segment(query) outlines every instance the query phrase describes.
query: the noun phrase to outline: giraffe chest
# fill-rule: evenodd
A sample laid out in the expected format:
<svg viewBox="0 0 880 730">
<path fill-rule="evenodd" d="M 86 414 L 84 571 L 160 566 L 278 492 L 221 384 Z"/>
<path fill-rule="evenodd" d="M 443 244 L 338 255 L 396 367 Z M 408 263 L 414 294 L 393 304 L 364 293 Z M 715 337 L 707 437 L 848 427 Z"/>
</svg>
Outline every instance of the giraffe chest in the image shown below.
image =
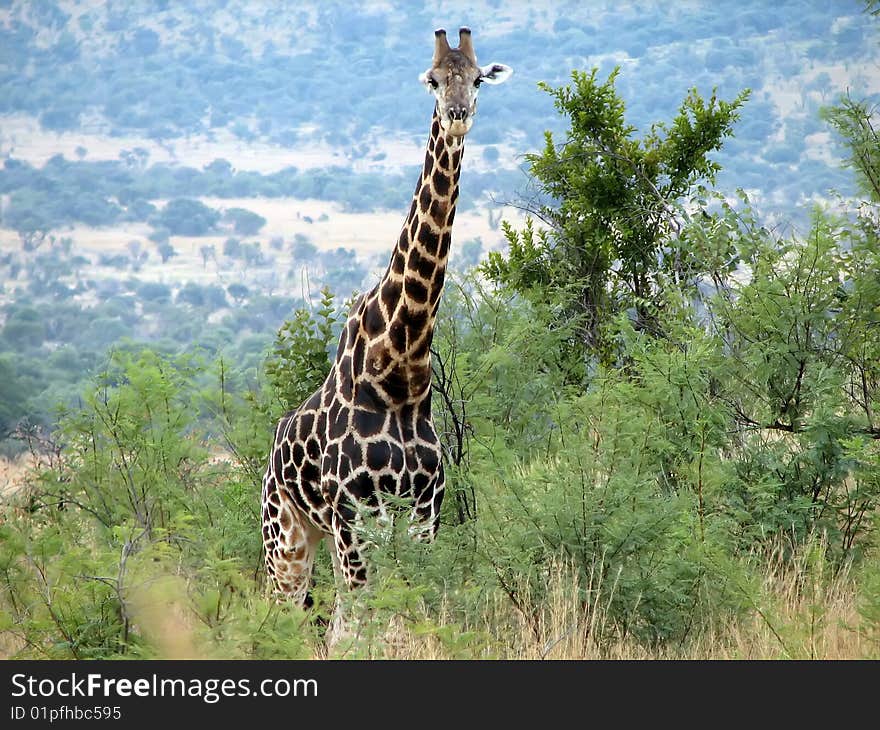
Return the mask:
<svg viewBox="0 0 880 730">
<path fill-rule="evenodd" d="M 321 489 L 328 501 L 334 503 L 344 498 L 358 503 L 377 504 L 384 493 L 421 500 L 426 492 L 436 487 L 440 470 L 441 454 L 439 442 L 430 417 L 430 404 L 425 408 L 422 404 L 389 411 L 379 411 L 362 408 L 354 404 L 336 402 L 328 410 L 327 440 L 321 463 L 322 482 Z"/>
</svg>

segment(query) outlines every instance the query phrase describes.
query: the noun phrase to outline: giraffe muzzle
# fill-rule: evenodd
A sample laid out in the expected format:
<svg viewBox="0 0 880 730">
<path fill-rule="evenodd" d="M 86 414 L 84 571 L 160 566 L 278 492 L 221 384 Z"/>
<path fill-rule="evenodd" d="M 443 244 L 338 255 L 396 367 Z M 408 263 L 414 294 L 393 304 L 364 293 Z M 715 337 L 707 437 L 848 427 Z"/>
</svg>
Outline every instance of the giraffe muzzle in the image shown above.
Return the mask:
<svg viewBox="0 0 880 730">
<path fill-rule="evenodd" d="M 455 106 L 448 109 L 446 115 L 444 126 L 446 132 L 457 137 L 464 137 L 469 131 L 473 122 L 473 118 L 466 107 L 460 106 Z"/>
</svg>

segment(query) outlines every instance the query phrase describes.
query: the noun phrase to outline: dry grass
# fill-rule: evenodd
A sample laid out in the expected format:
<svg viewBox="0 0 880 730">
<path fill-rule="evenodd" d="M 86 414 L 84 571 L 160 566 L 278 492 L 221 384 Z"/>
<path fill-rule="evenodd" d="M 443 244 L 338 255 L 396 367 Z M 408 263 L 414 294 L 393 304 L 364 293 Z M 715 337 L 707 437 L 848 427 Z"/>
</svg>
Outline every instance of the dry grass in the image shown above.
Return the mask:
<svg viewBox="0 0 880 730">
<path fill-rule="evenodd" d="M 11 460 L 9 459 L 0 457 L 0 497 L 7 497 L 19 490 L 26 482 L 26 478 L 35 465 L 35 458 L 30 454 L 23 454 Z"/>
<path fill-rule="evenodd" d="M 447 609 L 434 616 L 383 617 L 384 627 L 377 629 L 377 621 L 361 620 L 360 627 L 371 636 L 354 637 L 354 645 L 346 641 L 330 653 L 331 658 L 365 658 L 407 660 L 490 659 L 531 660 L 621 660 L 678 659 L 689 660 L 802 659 L 842 660 L 880 658 L 878 627 L 859 616 L 859 589 L 846 571 L 832 578 L 801 563 L 784 567 L 781 561 L 773 561 L 766 571 L 756 601 L 744 619 L 729 622 L 690 640 L 686 647 L 649 648 L 616 631 L 606 609 L 611 594 L 594 585 L 592 605 L 583 606 L 578 597 L 578 584 L 574 572 L 557 564 L 550 572 L 547 598 L 539 602 L 526 601 L 523 611 L 517 610 L 501 593 L 486 599 L 480 623 L 464 634 Z M 202 658 L 217 655 L 201 642 L 197 622 L 179 585 L 175 585 L 177 596 L 154 594 L 132 602 L 137 629 L 164 658 Z M 22 640 L 12 632 L 0 632 L 0 658 L 10 657 L 24 648 Z M 328 658 L 327 648 L 317 643 L 312 654 L 314 659 Z"/>
<path fill-rule="evenodd" d="M 618 629 L 608 609 L 616 586 L 601 583 L 597 575 L 590 576 L 586 585 L 581 585 L 578 572 L 562 562 L 548 566 L 545 590 L 541 596 L 530 594 L 524 580 L 516 607 L 503 592 L 489 593 L 477 611 L 479 618 L 463 628 L 451 597 L 438 613 L 411 605 L 399 614 L 388 608 L 359 622 L 362 635 L 351 644 L 330 652 L 333 658 L 373 658 L 402 660 L 491 659 L 532 660 L 620 660 L 664 659 L 707 660 L 772 659 L 839 660 L 880 658 L 880 622 L 859 613 L 860 604 L 873 589 L 845 568 L 832 575 L 821 539 L 807 545 L 796 557 L 784 559 L 780 549 L 769 558 L 753 557 L 760 578 L 741 590 L 749 606 L 742 616 L 719 623 L 680 646 L 647 647 Z M 169 576 L 129 595 L 133 629 L 164 658 L 220 658 L 205 639 L 181 576 Z M 32 465 L 27 458 L 14 462 L 0 462 L 4 497 Z M 26 649 L 24 639 L 16 630 L 0 631 L 0 658 L 9 658 Z M 312 653 L 314 659 L 327 658 L 327 649 L 316 639 Z M 5 597 L 0 589 L 0 613 L 8 612 Z"/>
<path fill-rule="evenodd" d="M 690 640 L 685 647 L 647 648 L 630 637 L 620 635 L 608 617 L 607 608 L 610 591 L 604 593 L 600 586 L 589 586 L 593 604 L 583 608 L 578 598 L 578 585 L 575 572 L 556 565 L 551 572 L 548 599 L 528 607 L 529 618 L 499 597 L 486 609 L 484 625 L 476 632 L 490 637 L 485 656 L 508 659 L 616 660 L 666 659 L 723 660 L 756 659 L 813 659 L 836 660 L 875 658 L 880 655 L 876 628 L 858 614 L 859 590 L 847 570 L 831 578 L 803 558 L 787 564 L 775 558 L 769 563 L 755 601 L 744 619 L 729 622 Z M 397 623 L 384 638 L 386 659 L 447 659 L 461 656 L 434 632 L 427 634 L 401 628 Z"/>
</svg>

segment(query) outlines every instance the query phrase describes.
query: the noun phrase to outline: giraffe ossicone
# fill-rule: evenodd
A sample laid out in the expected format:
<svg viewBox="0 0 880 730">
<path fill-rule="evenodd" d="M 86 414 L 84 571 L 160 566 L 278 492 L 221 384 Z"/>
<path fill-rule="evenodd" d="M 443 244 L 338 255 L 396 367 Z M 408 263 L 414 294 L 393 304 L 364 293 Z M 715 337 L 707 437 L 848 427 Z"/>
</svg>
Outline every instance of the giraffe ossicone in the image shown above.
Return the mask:
<svg viewBox="0 0 880 730">
<path fill-rule="evenodd" d="M 437 532 L 445 482 L 440 444 L 432 421 L 430 347 L 445 276 L 457 200 L 464 139 L 473 124 L 479 85 L 503 83 L 512 73 L 509 67 L 496 63 L 478 67 L 469 28 L 459 30 L 459 48 L 451 49 L 444 30 L 436 30 L 433 65 L 419 77 L 436 99 L 425 160 L 406 219 L 381 282 L 356 301 L 342 331 L 335 360 L 322 387 L 278 423 L 262 487 L 262 528 L 267 572 L 277 597 L 308 607 L 314 553 L 324 536 L 332 538 L 331 552 L 337 575 L 351 590 L 367 583 L 367 569 L 355 521 L 360 513 L 385 514 L 383 498 L 393 495 L 411 502 L 412 535 L 432 541 Z"/>
</svg>

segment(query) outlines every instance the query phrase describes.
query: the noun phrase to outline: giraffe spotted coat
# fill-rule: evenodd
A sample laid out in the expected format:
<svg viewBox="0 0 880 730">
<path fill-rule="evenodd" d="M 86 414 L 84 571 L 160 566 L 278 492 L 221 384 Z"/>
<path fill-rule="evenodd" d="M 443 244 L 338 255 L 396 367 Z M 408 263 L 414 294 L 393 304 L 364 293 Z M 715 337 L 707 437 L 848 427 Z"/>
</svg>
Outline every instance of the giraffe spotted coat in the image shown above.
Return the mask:
<svg viewBox="0 0 880 730">
<path fill-rule="evenodd" d="M 432 540 L 437 530 L 445 483 L 441 447 L 432 421 L 430 347 L 448 260 L 464 142 L 475 112 L 476 90 L 481 82 L 500 83 L 511 71 L 499 64 L 478 68 L 467 28 L 460 31 L 460 48 L 451 50 L 442 31 L 437 31 L 433 65 L 421 78 L 437 99 L 424 163 L 408 215 L 381 282 L 356 301 L 341 334 L 336 357 L 322 387 L 278 423 L 262 489 L 262 527 L 266 566 L 276 594 L 306 606 L 311 602 L 308 593 L 316 547 L 323 537 L 332 535 L 334 568 L 350 588 L 362 586 L 368 575 L 356 527 L 358 510 L 383 513 L 388 494 L 410 501 L 415 535 Z"/>
</svg>

